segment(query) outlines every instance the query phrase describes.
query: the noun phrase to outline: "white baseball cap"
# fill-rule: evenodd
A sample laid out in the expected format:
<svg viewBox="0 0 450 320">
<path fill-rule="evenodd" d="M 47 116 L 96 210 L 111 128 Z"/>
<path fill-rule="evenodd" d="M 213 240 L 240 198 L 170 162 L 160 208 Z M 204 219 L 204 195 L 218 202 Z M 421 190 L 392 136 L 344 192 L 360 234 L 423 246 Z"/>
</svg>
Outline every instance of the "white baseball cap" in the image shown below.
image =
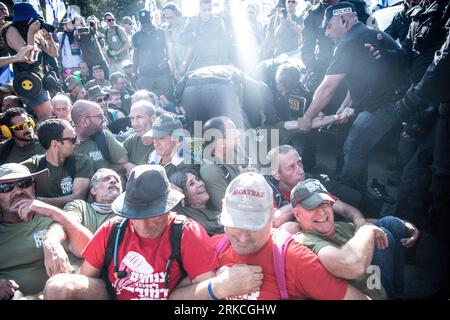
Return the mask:
<svg viewBox="0 0 450 320">
<path fill-rule="evenodd" d="M 237 228 L 252 231 L 258 231 L 264 228 L 269 222 L 273 212 L 273 191 L 262 175 L 254 172 L 249 172 L 240 175 L 233 180 L 229 185 L 226 190 L 220 221 L 223 226 Z"/>
</svg>

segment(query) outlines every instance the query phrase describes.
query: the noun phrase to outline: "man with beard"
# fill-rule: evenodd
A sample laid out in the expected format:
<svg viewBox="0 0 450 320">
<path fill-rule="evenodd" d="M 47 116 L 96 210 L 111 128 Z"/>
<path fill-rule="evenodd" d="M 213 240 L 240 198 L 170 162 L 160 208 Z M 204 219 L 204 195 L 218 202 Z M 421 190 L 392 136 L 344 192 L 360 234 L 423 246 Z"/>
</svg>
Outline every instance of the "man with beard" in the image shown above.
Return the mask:
<svg viewBox="0 0 450 320">
<path fill-rule="evenodd" d="M 94 234 L 101 225 L 106 221 L 115 216 L 111 208 L 112 202 L 121 194 L 122 190 L 121 181 L 119 175 L 113 170 L 102 168 L 95 173 L 90 181 L 90 196 L 93 200 L 90 203 L 80 199 L 70 201 L 64 206 L 63 210 L 68 217 L 81 224 Z M 82 263 L 83 259 L 74 256 L 69 253 L 56 256 L 51 262 L 51 267 L 49 268 L 51 272 L 50 276 L 60 273 L 64 273 L 68 261 L 70 261 L 69 269 L 78 268 Z M 59 241 L 53 241 L 53 251 L 65 253 L 67 251 L 62 251 L 63 248 Z"/>
<path fill-rule="evenodd" d="M 103 112 L 98 104 L 85 100 L 79 100 L 73 106 L 71 114 L 72 119 L 75 125 L 75 130 L 80 142 L 76 149 L 76 153 L 88 155 L 94 166 L 94 170 L 101 168 L 112 168 L 120 174 L 131 171 L 132 165 L 128 159 L 127 151 L 120 142 L 116 140 L 112 133 L 108 129 L 103 129 L 104 117 Z"/>
<path fill-rule="evenodd" d="M 54 240 L 55 236 L 65 232 L 65 237 L 70 243 L 71 251 L 78 256 L 87 244 L 92 235 L 85 228 L 68 218 L 62 210 L 37 200 L 35 194 L 35 183 L 49 174 L 46 170 L 31 174 L 25 166 L 15 163 L 0 165 L 0 235 L 0 294 L 0 300 L 12 298 L 18 290 L 25 295 L 34 295 L 42 291 L 49 274 L 48 267 L 53 255 L 58 253 L 50 250 L 48 244 Z M 63 272 L 69 272 L 65 268 Z"/>
<path fill-rule="evenodd" d="M 49 183 L 36 189 L 39 200 L 61 208 L 68 202 L 75 199 L 85 199 L 89 185 L 89 180 L 94 173 L 92 164 L 90 160 L 86 155 L 80 154 L 74 155 L 74 151 L 79 142 L 78 138 L 73 127 L 66 120 L 56 119 L 48 119 L 42 123 L 38 130 L 39 141 L 46 150 L 45 155 L 36 155 L 21 163 L 29 168 L 31 172 L 35 172 L 45 168 L 49 168 Z"/>
<path fill-rule="evenodd" d="M 284 229 L 290 226 L 289 220 L 293 222 L 294 218 L 290 201 L 290 195 L 293 188 L 300 182 L 311 177 L 311 175 L 305 172 L 303 168 L 302 160 L 295 148 L 289 145 L 284 145 L 273 148 L 268 154 L 268 159 L 270 160 L 272 175 L 266 178 L 273 191 L 274 199 L 274 207 L 279 209 L 274 214 L 273 223 L 274 227 L 279 227 L 284 224 Z M 335 200 L 333 207 L 335 212 L 348 220 L 353 222 L 357 228 L 365 224 L 366 221 L 360 211 L 348 203 L 358 202 L 362 196 L 356 191 L 328 178 L 327 175 L 322 174 L 317 177 L 328 187 Z"/>
<path fill-rule="evenodd" d="M 15 162 L 21 162 L 36 154 L 43 154 L 45 151 L 39 143 L 34 131 L 34 121 L 23 108 L 12 108 L 3 113 L 0 119 L 0 124 L 2 127 L 2 134 L 5 139 L 5 137 L 10 138 L 0 144 L 0 164 Z M 9 137 L 7 134 L 9 131 Z"/>
</svg>

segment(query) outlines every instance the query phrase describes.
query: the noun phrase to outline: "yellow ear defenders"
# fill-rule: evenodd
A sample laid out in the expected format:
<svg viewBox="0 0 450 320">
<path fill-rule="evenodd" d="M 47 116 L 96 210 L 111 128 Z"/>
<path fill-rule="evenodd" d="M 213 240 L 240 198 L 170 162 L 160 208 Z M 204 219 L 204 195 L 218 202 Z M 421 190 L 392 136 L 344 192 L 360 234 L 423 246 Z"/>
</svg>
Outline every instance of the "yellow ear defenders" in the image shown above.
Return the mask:
<svg viewBox="0 0 450 320">
<path fill-rule="evenodd" d="M 35 124 L 33 119 L 31 117 L 27 117 L 27 120 L 24 122 L 20 124 L 14 125 L 10 127 L 3 125 L 0 126 L 1 133 L 3 138 L 7 138 L 8 139 L 12 137 L 12 134 L 11 129 L 14 130 L 19 131 L 29 127 L 34 128 L 35 128 Z"/>
</svg>

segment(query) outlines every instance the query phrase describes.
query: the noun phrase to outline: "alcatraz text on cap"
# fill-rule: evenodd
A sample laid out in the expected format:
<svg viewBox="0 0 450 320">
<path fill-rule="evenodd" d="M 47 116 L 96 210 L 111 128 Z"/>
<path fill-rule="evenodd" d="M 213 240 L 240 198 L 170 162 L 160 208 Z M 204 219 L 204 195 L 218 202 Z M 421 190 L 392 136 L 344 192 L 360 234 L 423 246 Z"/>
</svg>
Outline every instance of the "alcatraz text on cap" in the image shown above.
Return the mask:
<svg viewBox="0 0 450 320">
<path fill-rule="evenodd" d="M 242 188 L 234 190 L 232 194 L 235 195 L 249 195 L 257 197 L 264 197 L 265 192 L 261 192 L 249 189 L 240 189 Z"/>
<path fill-rule="evenodd" d="M 347 13 L 351 13 L 352 12 L 352 8 L 350 7 L 346 7 L 348 8 L 342 8 L 333 10 L 333 16 L 342 15 Z"/>
</svg>

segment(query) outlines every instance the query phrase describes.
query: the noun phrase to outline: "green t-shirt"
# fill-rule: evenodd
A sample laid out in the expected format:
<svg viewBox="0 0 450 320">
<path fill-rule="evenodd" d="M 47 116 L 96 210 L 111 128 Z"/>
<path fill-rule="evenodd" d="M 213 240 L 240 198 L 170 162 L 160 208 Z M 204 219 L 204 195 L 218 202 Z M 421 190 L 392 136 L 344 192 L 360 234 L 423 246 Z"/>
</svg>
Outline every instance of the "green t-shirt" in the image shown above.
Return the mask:
<svg viewBox="0 0 450 320">
<path fill-rule="evenodd" d="M 94 172 L 101 168 L 111 168 L 111 163 L 105 159 L 93 138 L 89 138 L 78 145 L 75 152 L 78 154 L 84 154 L 89 156 L 94 167 Z M 116 163 L 122 158 L 128 154 L 122 143 L 117 140 L 110 131 L 104 129 L 106 144 L 109 150 L 111 156 L 112 164 Z"/>
<path fill-rule="evenodd" d="M 25 295 L 35 294 L 42 291 L 48 278 L 46 271 L 44 262 L 43 241 L 48 228 L 52 221 L 50 218 L 35 216 L 30 222 L 10 223 L 0 223 L 0 278 L 13 280 L 20 286 L 18 290 Z"/>
<path fill-rule="evenodd" d="M 115 216 L 114 213 L 105 214 L 101 214 L 95 211 L 91 205 L 83 200 L 72 200 L 65 205 L 63 209 L 68 215 L 74 215 L 79 222 L 93 233 L 95 233 L 100 226 L 106 221 Z"/>
<path fill-rule="evenodd" d="M 237 177 L 240 173 L 238 165 L 234 164 L 224 164 L 225 167 L 230 174 L 228 180 L 225 178 L 224 171 L 220 168 L 218 164 L 202 164 L 200 168 L 200 175 L 201 179 L 205 182 L 207 190 L 210 196 L 210 201 L 214 207 L 221 211 L 222 207 L 222 199 L 224 198 L 226 189 L 230 181 Z"/>
<path fill-rule="evenodd" d="M 134 164 L 139 165 L 143 164 L 147 164 L 149 157 L 150 153 L 155 149 L 153 143 L 150 145 L 144 145 L 142 142 L 141 137 L 134 133 L 126 139 L 123 144 L 128 153 L 129 161 Z"/>
<path fill-rule="evenodd" d="M 184 207 L 179 204 L 175 207 L 175 211 L 188 217 L 191 218 L 202 225 L 207 232 L 209 236 L 215 235 L 216 234 L 220 234 L 224 233 L 224 226 L 219 223 L 220 211 L 211 210 L 207 208 L 200 208 Z"/>
<path fill-rule="evenodd" d="M 9 154 L 6 158 L 6 161 L 3 163 L 19 163 L 26 160 L 35 155 L 45 154 L 45 149 L 41 146 L 37 139 L 35 142 L 30 144 L 23 147 L 18 147 L 16 143 L 14 143 Z M 7 141 L 0 143 L 0 154 L 3 154 L 7 151 L 3 149 L 5 149 Z"/>
<path fill-rule="evenodd" d="M 75 217 L 82 225 L 88 229 L 94 234 L 101 224 L 115 215 L 114 213 L 106 214 L 102 214 L 98 213 L 93 209 L 91 205 L 83 200 L 72 200 L 65 205 L 63 209 L 67 214 Z M 68 250 L 69 246 L 67 240 L 64 244 L 64 247 L 68 253 L 69 260 L 73 267 L 80 267 L 84 260 L 82 257 L 78 257 L 73 254 Z"/>
<path fill-rule="evenodd" d="M 38 196 L 51 198 L 65 196 L 73 193 L 73 182 L 65 166 L 57 167 L 54 166 L 47 161 L 47 167 L 49 170 L 49 176 L 47 186 L 37 185 L 36 191 Z M 89 158 L 86 155 L 78 154 L 74 155 L 75 159 L 75 179 L 80 178 L 91 179 L 94 173 L 92 164 Z M 21 163 L 30 169 L 32 173 L 36 172 L 38 167 L 38 162 L 39 156 L 34 156 L 29 159 Z"/>
<path fill-rule="evenodd" d="M 339 248 L 349 241 L 355 235 L 355 227 L 353 224 L 345 222 L 335 222 L 335 229 L 336 235 L 332 240 L 314 233 L 308 232 L 301 232 L 294 236 L 295 239 L 313 251 L 317 255 L 322 248 L 329 246 L 334 246 Z M 386 292 L 382 286 L 381 289 L 370 289 L 367 287 L 368 279 L 372 274 L 365 273 L 361 278 L 350 280 L 348 280 L 349 283 L 366 294 L 374 300 L 383 300 L 387 298 Z M 302 238 L 298 237 L 303 234 Z"/>
<path fill-rule="evenodd" d="M 106 31 L 106 43 L 108 47 L 108 51 L 117 51 L 124 47 L 126 42 L 127 36 L 124 30 L 120 26 L 116 26 L 112 29 L 108 28 Z M 112 58 L 112 62 L 117 63 L 121 62 L 124 60 L 129 58 L 128 50 L 126 50 L 121 53 L 117 55 Z"/>
</svg>

